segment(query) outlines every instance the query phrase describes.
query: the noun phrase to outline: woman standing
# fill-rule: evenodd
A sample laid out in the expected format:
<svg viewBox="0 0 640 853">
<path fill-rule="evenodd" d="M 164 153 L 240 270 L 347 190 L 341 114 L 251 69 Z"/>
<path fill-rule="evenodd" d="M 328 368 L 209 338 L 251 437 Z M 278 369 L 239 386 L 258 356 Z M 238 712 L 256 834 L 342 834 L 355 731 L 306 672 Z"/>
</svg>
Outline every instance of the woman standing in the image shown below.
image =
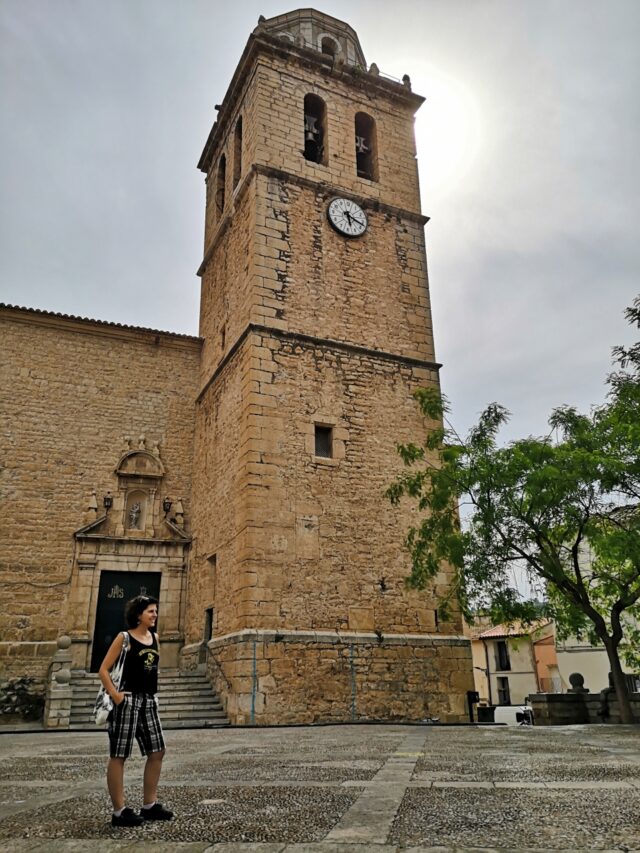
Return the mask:
<svg viewBox="0 0 640 853">
<path fill-rule="evenodd" d="M 158 601 L 153 597 L 139 595 L 127 602 L 125 609 L 125 619 L 128 629 L 129 643 L 119 690 L 114 686 L 109 673 L 119 656 L 125 639 L 124 631 L 115 638 L 105 657 L 99 670 L 99 676 L 114 704 L 108 723 L 110 754 L 107 772 L 107 785 L 113 805 L 112 826 L 128 827 L 141 825 L 146 820 L 170 820 L 174 814 L 156 801 L 157 790 L 165 749 L 165 744 L 156 703 L 159 651 L 158 636 L 155 630 L 158 613 Z M 124 763 L 131 753 L 135 736 L 142 754 L 147 757 L 143 776 L 144 803 L 139 815 L 124 804 Z"/>
</svg>

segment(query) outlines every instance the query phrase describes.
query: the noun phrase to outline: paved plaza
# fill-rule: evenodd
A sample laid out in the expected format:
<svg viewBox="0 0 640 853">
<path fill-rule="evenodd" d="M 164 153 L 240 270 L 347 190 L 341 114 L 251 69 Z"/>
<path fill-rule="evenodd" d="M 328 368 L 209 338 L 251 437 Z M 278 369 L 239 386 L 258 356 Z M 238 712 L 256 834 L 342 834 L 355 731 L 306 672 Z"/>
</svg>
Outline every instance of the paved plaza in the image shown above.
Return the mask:
<svg viewBox="0 0 640 853">
<path fill-rule="evenodd" d="M 344 726 L 169 731 L 160 800 L 176 813 L 175 820 L 128 830 L 112 829 L 104 779 L 106 735 L 100 732 L 0 734 L 0 850 L 15 851 L 218 851 L 349 853 L 441 850 L 640 850 L 640 728 L 617 726 L 580 726 L 560 728 L 352 725 Z M 128 764 L 127 787 L 128 805 L 140 807 L 142 759 L 137 755 Z"/>
</svg>

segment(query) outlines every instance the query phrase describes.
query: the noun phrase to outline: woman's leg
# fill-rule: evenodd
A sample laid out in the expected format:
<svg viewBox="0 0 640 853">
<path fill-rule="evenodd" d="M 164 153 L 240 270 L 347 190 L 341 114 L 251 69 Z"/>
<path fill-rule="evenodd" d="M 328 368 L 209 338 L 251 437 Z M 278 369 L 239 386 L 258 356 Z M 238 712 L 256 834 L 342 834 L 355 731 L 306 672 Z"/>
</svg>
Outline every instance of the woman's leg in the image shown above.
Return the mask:
<svg viewBox="0 0 640 853">
<path fill-rule="evenodd" d="M 124 768 L 125 758 L 116 758 L 110 757 L 107 769 L 107 784 L 110 797 L 112 801 L 114 812 L 124 808 Z"/>
<path fill-rule="evenodd" d="M 145 805 L 154 803 L 157 799 L 157 789 L 162 767 L 162 762 L 165 752 L 164 748 L 160 751 L 152 752 L 148 754 L 144 770 L 143 783 L 143 792 Z"/>
</svg>

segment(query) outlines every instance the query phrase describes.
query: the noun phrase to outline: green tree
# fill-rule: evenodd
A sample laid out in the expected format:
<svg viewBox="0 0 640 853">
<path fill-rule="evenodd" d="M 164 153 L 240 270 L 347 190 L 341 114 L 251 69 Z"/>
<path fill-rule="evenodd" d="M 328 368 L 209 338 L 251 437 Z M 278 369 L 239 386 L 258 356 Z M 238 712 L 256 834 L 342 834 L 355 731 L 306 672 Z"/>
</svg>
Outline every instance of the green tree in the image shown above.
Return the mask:
<svg viewBox="0 0 640 853">
<path fill-rule="evenodd" d="M 402 445 L 397 448 L 407 468 L 386 492 L 393 504 L 405 497 L 417 501 L 421 520 L 409 530 L 406 543 L 412 558 L 412 571 L 406 582 L 418 590 L 428 586 L 445 562 L 453 568 L 454 578 L 449 597 L 456 595 L 467 618 L 479 610 L 487 611 L 495 622 L 532 621 L 544 614 L 554 618 L 560 635 L 578 634 L 599 640 L 606 648 L 623 722 L 634 722 L 621 663 L 621 652 L 631 657 L 638 649 L 640 611 L 640 344 L 614 349 L 616 372 L 609 376 L 607 401 L 586 415 L 566 406 L 552 411 L 549 436 L 541 438 L 530 437 L 499 446 L 498 433 L 510 414 L 498 404 L 489 405 L 464 440 L 442 422 L 447 409 L 436 389 L 420 389 L 414 395 L 430 426 L 424 446 Z M 524 571 L 533 587 L 543 591 L 543 601 L 521 596 L 513 579 Z M 629 321 L 640 328 L 640 296 L 626 312 Z"/>
</svg>

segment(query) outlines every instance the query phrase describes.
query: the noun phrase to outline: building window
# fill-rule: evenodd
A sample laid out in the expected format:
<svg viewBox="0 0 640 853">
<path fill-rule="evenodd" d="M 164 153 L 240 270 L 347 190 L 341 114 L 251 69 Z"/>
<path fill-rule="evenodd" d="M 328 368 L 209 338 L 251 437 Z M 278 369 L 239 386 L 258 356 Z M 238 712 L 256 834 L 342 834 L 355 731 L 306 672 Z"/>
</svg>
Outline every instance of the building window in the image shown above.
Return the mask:
<svg viewBox="0 0 640 853">
<path fill-rule="evenodd" d="M 511 705 L 509 685 L 509 679 L 506 677 L 497 677 L 498 689 L 498 705 Z"/>
<path fill-rule="evenodd" d="M 378 181 L 377 166 L 377 147 L 375 121 L 372 117 L 365 113 L 360 112 L 355 115 L 355 140 L 357 173 L 359 177 L 374 181 Z"/>
<path fill-rule="evenodd" d="M 304 156 L 307 161 L 326 165 L 326 104 L 319 96 L 312 94 L 307 94 L 304 99 Z"/>
<path fill-rule="evenodd" d="M 216 210 L 216 216 L 219 221 L 223 213 L 225 204 L 226 167 L 226 158 L 224 154 L 220 157 L 216 180 L 215 200 Z"/>
<path fill-rule="evenodd" d="M 234 138 L 234 152 L 233 175 L 233 189 L 235 189 L 242 175 L 242 144 L 243 138 L 242 117 L 239 117 L 235 125 Z"/>
<path fill-rule="evenodd" d="M 213 623 L 214 611 L 212 607 L 205 610 L 205 620 L 203 638 L 204 642 L 206 643 L 212 639 L 213 633 Z"/>
<path fill-rule="evenodd" d="M 334 39 L 330 37 L 326 36 L 321 39 L 321 51 L 322 53 L 330 56 L 335 57 L 338 51 L 338 47 Z"/>
<path fill-rule="evenodd" d="M 315 456 L 327 458 L 332 458 L 333 452 L 333 427 L 316 424 L 315 427 Z"/>
<path fill-rule="evenodd" d="M 499 671 L 507 671 L 511 669 L 508 645 L 506 641 L 501 640 L 496 642 L 496 669 Z"/>
</svg>

